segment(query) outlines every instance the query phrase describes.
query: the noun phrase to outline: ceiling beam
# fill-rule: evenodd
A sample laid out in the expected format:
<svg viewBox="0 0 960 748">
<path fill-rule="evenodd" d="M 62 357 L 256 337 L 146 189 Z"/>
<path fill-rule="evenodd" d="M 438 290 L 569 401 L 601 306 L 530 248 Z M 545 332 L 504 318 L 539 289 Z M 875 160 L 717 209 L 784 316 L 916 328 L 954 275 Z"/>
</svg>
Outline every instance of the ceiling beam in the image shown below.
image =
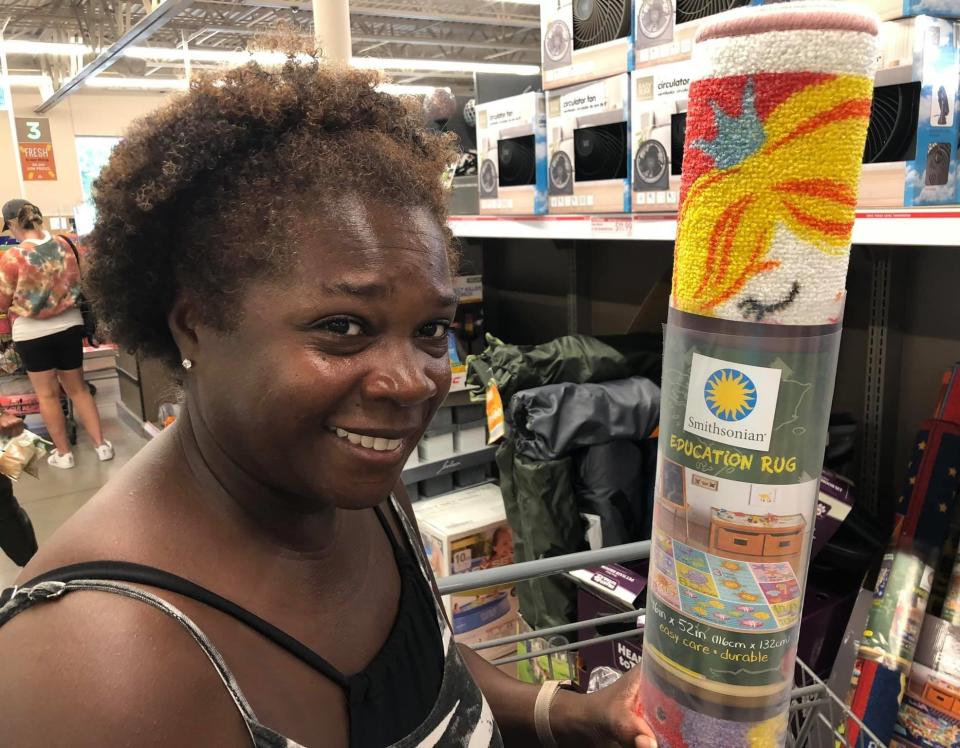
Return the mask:
<svg viewBox="0 0 960 748">
<path fill-rule="evenodd" d="M 538 46 L 534 43 L 525 45 L 508 43 L 471 41 L 455 38 L 432 38 L 411 36 L 407 37 L 376 34 L 371 35 L 359 34 L 353 34 L 353 41 L 367 43 L 389 43 L 403 45 L 422 45 L 479 49 L 497 51 L 519 51 L 538 52 Z"/>
<path fill-rule="evenodd" d="M 142 42 L 190 6 L 193 0 L 165 0 L 143 18 L 113 44 L 80 70 L 77 74 L 65 83 L 36 109 L 37 114 L 47 112 L 83 85 L 83 83 L 122 58 L 125 48 L 138 42 Z"/>
<path fill-rule="evenodd" d="M 532 28 L 540 28 L 539 18 L 526 18 L 515 16 L 479 16 L 452 14 L 442 11 L 401 10 L 370 7 L 351 4 L 350 11 L 352 15 L 374 16 L 385 18 L 397 18 L 415 20 L 427 20 L 476 25 L 488 25 L 503 27 Z M 250 0 L 254 2 L 262 2 L 265 0 Z"/>
</svg>

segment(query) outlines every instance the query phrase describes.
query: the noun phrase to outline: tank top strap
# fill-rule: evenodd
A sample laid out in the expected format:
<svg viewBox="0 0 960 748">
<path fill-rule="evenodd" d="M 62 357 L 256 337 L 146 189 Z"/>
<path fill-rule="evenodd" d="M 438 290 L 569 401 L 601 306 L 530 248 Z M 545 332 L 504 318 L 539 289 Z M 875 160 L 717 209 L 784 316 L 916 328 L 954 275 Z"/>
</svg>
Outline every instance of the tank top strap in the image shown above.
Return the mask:
<svg viewBox="0 0 960 748">
<path fill-rule="evenodd" d="M 93 580 L 137 584 L 158 588 L 190 598 L 227 615 L 251 628 L 344 689 L 348 688 L 348 679 L 320 655 L 289 634 L 237 604 L 187 579 L 157 568 L 124 561 L 95 561 L 66 566 L 44 573 L 27 583 L 25 587 L 34 588 L 45 582 L 68 582 Z M 0 597 L 0 606 L 3 606 L 11 590 L 6 590 Z"/>
<path fill-rule="evenodd" d="M 440 599 L 436 593 L 433 573 L 424 551 L 422 540 L 406 513 L 394 494 L 390 494 L 390 506 L 406 537 L 406 545 L 415 560 L 421 576 L 426 583 L 443 631 L 447 628 L 447 618 Z"/>
<path fill-rule="evenodd" d="M 220 652 L 190 618 L 175 606 L 151 593 L 123 583 L 106 580 L 89 580 L 78 579 L 69 581 L 42 581 L 30 586 L 8 588 L 0 599 L 0 627 L 21 613 L 39 604 L 57 599 L 70 592 L 81 590 L 89 590 L 110 593 L 129 598 L 151 606 L 176 621 L 191 637 L 203 652 L 213 666 L 241 715 L 253 746 L 259 744 L 254 732 L 261 728 L 255 714 Z"/>
</svg>

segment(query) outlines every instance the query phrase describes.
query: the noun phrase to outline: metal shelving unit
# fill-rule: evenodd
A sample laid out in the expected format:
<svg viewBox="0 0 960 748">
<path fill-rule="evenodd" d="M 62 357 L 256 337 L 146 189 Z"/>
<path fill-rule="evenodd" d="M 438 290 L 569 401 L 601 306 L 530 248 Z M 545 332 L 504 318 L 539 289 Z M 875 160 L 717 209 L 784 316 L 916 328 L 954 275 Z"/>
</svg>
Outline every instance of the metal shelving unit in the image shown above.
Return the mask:
<svg viewBox="0 0 960 748">
<path fill-rule="evenodd" d="M 634 214 L 520 216 L 450 216 L 449 223 L 455 235 L 462 238 L 583 240 L 673 241 L 676 236 L 676 213 L 638 213 Z M 960 241 L 960 207 L 914 208 L 857 211 L 853 234 L 853 244 L 915 246 L 957 246 Z"/>
<path fill-rule="evenodd" d="M 402 482 L 407 485 L 428 479 L 437 477 L 491 462 L 494 458 L 497 447 L 494 445 L 478 450 L 455 455 L 445 458 L 421 464 L 404 470 L 401 476 Z"/>
</svg>

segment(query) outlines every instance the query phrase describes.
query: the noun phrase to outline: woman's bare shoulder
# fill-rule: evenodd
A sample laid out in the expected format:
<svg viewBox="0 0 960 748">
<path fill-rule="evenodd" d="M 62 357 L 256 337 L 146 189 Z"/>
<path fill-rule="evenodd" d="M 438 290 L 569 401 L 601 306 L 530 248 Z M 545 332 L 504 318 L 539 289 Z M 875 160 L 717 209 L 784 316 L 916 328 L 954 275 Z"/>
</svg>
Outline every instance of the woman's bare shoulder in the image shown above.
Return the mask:
<svg viewBox="0 0 960 748">
<path fill-rule="evenodd" d="M 240 713 L 209 660 L 178 622 L 142 602 L 105 592 L 75 590 L 58 599 L 35 604 L 0 627 L 0 712 L 5 744 L 22 746 L 57 745 L 85 746 L 250 745 L 250 738 Z"/>
<path fill-rule="evenodd" d="M 163 544 L 164 507 L 169 504 L 170 474 L 174 472 L 164 454 L 167 450 L 161 436 L 148 444 L 75 511 L 50 537 L 42 542 L 38 552 L 22 571 L 17 580 L 21 585 L 39 575 L 60 567 L 83 562 L 111 560 L 126 560 L 150 564 L 151 547 Z"/>
</svg>

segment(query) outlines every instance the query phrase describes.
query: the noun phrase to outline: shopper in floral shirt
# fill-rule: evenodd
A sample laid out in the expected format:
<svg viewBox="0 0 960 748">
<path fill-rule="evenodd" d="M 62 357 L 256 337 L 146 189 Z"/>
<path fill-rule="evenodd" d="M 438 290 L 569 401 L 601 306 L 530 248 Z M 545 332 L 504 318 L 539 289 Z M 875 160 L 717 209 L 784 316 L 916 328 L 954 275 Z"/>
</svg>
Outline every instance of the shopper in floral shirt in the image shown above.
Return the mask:
<svg viewBox="0 0 960 748">
<path fill-rule="evenodd" d="M 78 418 L 94 442 L 100 461 L 113 459 L 113 447 L 103 436 L 96 404 L 83 377 L 83 319 L 77 304 L 80 292 L 80 273 L 77 256 L 65 241 L 43 230 L 41 210 L 25 200 L 15 199 L 3 205 L 4 230 L 10 230 L 19 244 L 6 250 L 0 258 L 0 309 L 13 319 L 12 337 L 38 398 L 41 414 L 55 448 L 48 461 L 51 466 L 66 469 L 75 467 L 60 398 L 61 386 L 72 401 Z"/>
</svg>

